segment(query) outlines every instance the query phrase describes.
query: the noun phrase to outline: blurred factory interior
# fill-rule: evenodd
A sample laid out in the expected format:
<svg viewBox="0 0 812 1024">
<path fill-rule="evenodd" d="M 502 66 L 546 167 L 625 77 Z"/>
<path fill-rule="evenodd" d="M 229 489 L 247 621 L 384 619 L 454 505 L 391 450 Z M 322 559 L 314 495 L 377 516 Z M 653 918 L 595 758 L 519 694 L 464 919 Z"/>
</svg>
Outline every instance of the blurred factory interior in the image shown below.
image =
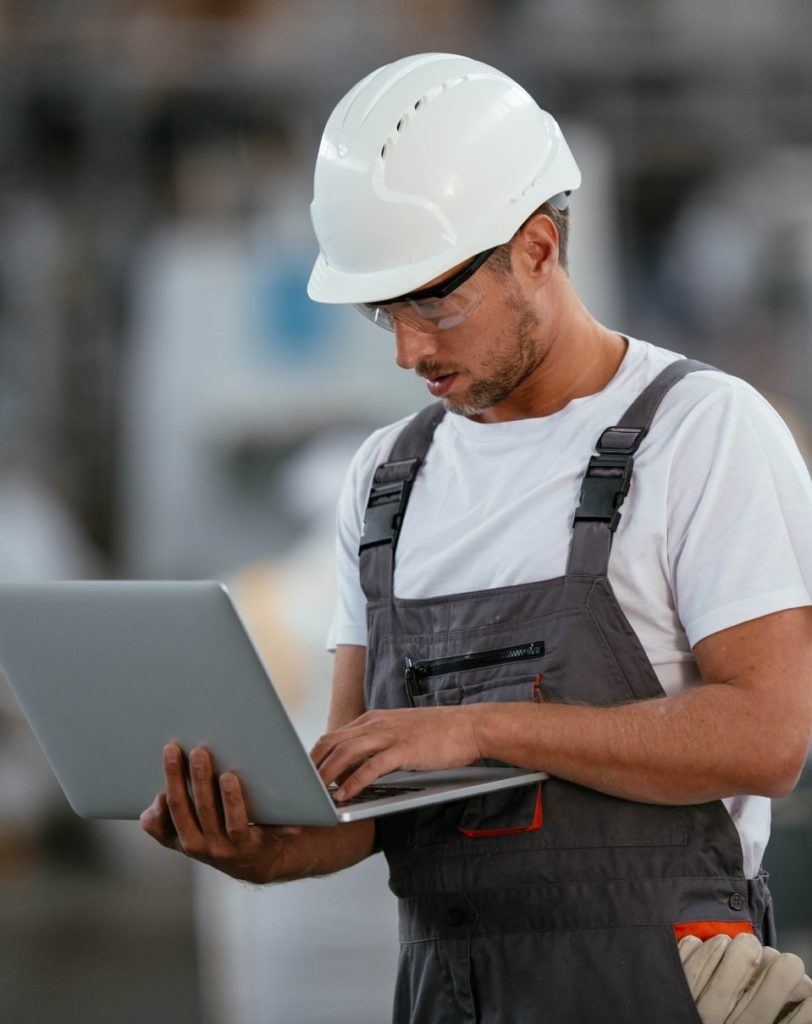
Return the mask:
<svg viewBox="0 0 812 1024">
<path fill-rule="evenodd" d="M 322 644 L 331 611 L 332 510 L 345 466 L 363 434 L 426 403 L 426 391 L 393 363 L 390 339 L 352 311 L 310 304 L 304 288 L 315 251 L 309 220 L 313 162 L 322 127 L 335 102 L 363 73 L 408 53 L 444 49 L 490 62 L 513 76 L 561 121 L 585 176 L 573 206 L 572 275 L 591 309 L 610 326 L 716 364 L 751 381 L 779 407 L 806 453 L 812 450 L 812 6 L 797 0 L 379 0 L 4 0 L 0 8 L 0 578 L 7 580 L 92 576 L 229 578 L 264 651 L 268 633 L 291 639 L 267 644 L 267 660 L 303 733 L 319 731 L 331 666 Z M 384 1021 L 394 967 L 394 924 L 380 864 L 365 865 L 356 876 L 262 893 L 196 872 L 143 837 L 135 823 L 86 823 L 72 816 L 6 690 L 0 696 L 0 1014 L 3 1024 L 130 1024 L 257 1024 L 261 1021 Z M 812 901 L 806 876 L 812 852 L 812 788 L 806 783 L 776 809 L 775 839 L 769 854 L 782 944 L 812 960 Z M 356 971 L 355 983 L 328 1004 L 322 1002 L 327 981 Z M 342 931 L 342 910 L 356 907 L 355 940 Z"/>
</svg>

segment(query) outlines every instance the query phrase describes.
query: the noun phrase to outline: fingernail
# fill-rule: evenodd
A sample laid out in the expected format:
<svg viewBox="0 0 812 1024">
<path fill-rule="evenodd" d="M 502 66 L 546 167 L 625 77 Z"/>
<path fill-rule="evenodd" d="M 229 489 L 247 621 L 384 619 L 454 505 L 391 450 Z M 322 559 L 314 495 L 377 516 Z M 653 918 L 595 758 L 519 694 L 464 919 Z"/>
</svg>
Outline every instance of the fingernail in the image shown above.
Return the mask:
<svg viewBox="0 0 812 1024">
<path fill-rule="evenodd" d="M 178 751 L 176 747 L 170 746 L 165 749 L 165 758 L 167 763 L 174 766 L 179 763 Z"/>
<path fill-rule="evenodd" d="M 232 776 L 224 775 L 221 779 L 221 784 L 223 791 L 230 794 L 235 791 L 235 781 Z"/>
</svg>

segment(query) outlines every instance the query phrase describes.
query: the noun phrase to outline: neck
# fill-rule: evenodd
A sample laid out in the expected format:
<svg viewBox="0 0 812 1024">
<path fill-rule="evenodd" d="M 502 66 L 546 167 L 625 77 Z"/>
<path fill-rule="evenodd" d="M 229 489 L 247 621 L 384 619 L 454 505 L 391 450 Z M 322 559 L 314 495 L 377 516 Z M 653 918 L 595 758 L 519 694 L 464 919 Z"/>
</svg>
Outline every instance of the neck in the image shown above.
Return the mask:
<svg viewBox="0 0 812 1024">
<path fill-rule="evenodd" d="M 624 337 L 607 329 L 591 316 L 567 280 L 560 302 L 547 312 L 538 329 L 539 361 L 535 368 L 507 399 L 474 418 L 482 423 L 550 415 L 561 410 L 572 400 L 600 392 L 608 385 L 620 367 L 628 345 Z"/>
</svg>

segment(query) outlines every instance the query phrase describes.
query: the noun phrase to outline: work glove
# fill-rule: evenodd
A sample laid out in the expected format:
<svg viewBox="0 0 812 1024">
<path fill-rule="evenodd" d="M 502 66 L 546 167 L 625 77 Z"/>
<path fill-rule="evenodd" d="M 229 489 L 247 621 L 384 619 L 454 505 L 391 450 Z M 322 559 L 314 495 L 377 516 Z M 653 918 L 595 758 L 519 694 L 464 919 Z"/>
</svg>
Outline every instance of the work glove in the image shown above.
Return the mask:
<svg viewBox="0 0 812 1024">
<path fill-rule="evenodd" d="M 778 952 L 770 947 L 763 947 L 752 934 L 742 934 L 733 939 L 725 935 L 718 935 L 704 942 L 693 936 L 684 937 L 679 944 L 679 951 L 690 990 L 703 1024 L 812 1024 L 812 980 L 805 975 L 803 962 L 794 954 Z"/>
</svg>

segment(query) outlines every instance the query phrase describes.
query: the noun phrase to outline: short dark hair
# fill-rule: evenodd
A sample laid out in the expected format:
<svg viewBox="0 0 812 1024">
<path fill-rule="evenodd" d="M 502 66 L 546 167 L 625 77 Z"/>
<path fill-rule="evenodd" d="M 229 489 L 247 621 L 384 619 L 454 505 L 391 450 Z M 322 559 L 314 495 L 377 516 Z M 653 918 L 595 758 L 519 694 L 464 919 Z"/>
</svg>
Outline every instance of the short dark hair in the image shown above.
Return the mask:
<svg viewBox="0 0 812 1024">
<path fill-rule="evenodd" d="M 522 226 L 533 217 L 542 213 L 551 219 L 557 230 L 559 242 L 558 262 L 564 271 L 568 272 L 568 250 L 570 219 L 569 206 L 563 211 L 548 200 L 539 207 L 523 222 Z M 511 240 L 499 246 L 488 260 L 488 266 L 497 273 L 509 273 L 512 268 L 510 250 L 513 238 Z"/>
</svg>

